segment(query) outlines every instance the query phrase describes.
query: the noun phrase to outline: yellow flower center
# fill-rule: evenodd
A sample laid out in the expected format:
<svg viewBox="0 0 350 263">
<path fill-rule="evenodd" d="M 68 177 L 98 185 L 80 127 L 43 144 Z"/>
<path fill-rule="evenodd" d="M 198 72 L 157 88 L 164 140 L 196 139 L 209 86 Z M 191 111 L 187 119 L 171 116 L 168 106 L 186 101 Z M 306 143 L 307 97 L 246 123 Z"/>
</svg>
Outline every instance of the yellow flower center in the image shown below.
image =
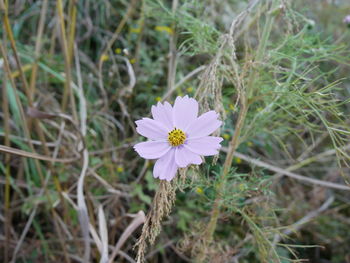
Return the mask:
<svg viewBox="0 0 350 263">
<path fill-rule="evenodd" d="M 175 128 L 170 132 L 168 134 L 168 140 L 171 146 L 177 146 L 181 145 L 185 142 L 186 138 L 186 137 L 185 133 L 182 130 Z"/>
</svg>

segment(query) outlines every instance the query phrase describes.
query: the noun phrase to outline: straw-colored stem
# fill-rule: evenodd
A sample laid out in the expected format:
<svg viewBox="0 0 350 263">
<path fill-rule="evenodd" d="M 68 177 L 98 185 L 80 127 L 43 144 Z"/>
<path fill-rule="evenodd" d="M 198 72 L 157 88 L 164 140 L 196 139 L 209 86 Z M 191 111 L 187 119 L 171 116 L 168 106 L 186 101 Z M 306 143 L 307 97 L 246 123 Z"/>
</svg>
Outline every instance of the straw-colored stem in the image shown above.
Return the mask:
<svg viewBox="0 0 350 263">
<path fill-rule="evenodd" d="M 8 16 L 7 5 L 4 5 L 2 1 L 0 4 L 1 11 L 3 12 L 3 20 L 4 30 L 9 40 L 18 69 L 20 77 L 22 81 L 24 88 L 25 93 L 27 97 L 29 106 L 33 106 L 32 95 L 27 80 L 24 74 L 23 68 L 20 61 L 15 41 Z M 27 140 L 29 143 L 30 150 L 35 153 L 34 147 L 31 141 L 30 131 L 31 126 L 31 122 L 27 122 L 27 121 L 21 101 L 19 98 L 18 93 L 14 79 L 9 64 L 7 57 L 6 47 L 0 41 L 0 50 L 2 54 L 4 63 L 4 68 L 10 81 L 12 87 L 14 91 L 16 102 L 18 106 L 23 126 L 24 133 Z M 47 154 L 50 154 L 46 145 L 43 132 L 40 128 L 38 121 L 34 118 L 34 124 L 42 144 Z M 45 181 L 39 161 L 35 159 L 34 163 L 40 179 L 43 186 Z M 49 194 L 45 187 L 44 191 L 49 203 L 52 205 L 53 203 Z M 53 207 L 50 212 L 55 213 Z M 58 228 L 56 232 L 61 232 Z M 61 243 L 64 244 L 63 239 Z"/>
<path fill-rule="evenodd" d="M 177 37 L 175 27 L 175 22 L 172 23 L 172 28 L 173 34 L 171 34 L 169 41 L 169 53 L 168 70 L 167 87 L 167 91 L 169 91 L 173 89 L 175 85 L 176 72 L 177 62 L 177 56 L 176 45 Z M 178 4 L 178 0 L 174 0 L 172 3 L 172 13 L 174 17 L 175 15 Z"/>
<path fill-rule="evenodd" d="M 70 63 L 71 63 L 73 56 L 74 49 L 75 35 L 76 24 L 77 12 L 77 1 L 75 0 L 70 0 L 69 5 L 69 19 L 70 23 L 68 39 L 68 58 Z"/>
<path fill-rule="evenodd" d="M 31 107 L 33 102 L 32 101 L 33 95 L 30 91 L 32 90 L 29 87 L 23 71 L 23 67 L 22 66 L 19 58 L 18 53 L 10 24 L 7 13 L 7 9 L 3 10 L 5 14 L 3 19 L 4 23 L 5 30 L 10 41 L 11 47 L 13 51 L 20 75 L 22 81 L 25 88 L 25 92 L 27 96 L 29 106 Z M 49 151 L 46 145 L 45 137 L 37 119 L 34 119 L 34 125 L 39 136 L 40 141 L 43 146 L 45 154 L 49 157 Z M 28 140 L 30 141 L 30 125 L 31 124 L 27 125 L 26 119 L 22 105 L 18 97 L 17 102 L 19 106 L 23 122 L 25 132 Z M 11 82 L 17 95 L 17 92 L 13 78 L 6 58 L 3 59 L 6 63 Z M 36 53 L 39 54 L 40 50 L 41 44 L 36 44 Z M 42 27 L 42 29 L 39 29 L 38 36 L 42 35 L 43 25 L 39 25 L 39 28 Z M 4 58 L 6 54 L 5 47 L 3 47 L 2 51 Z M 47 7 L 44 1 L 43 6 L 43 10 L 46 12 Z M 30 147 L 33 152 L 35 152 L 33 145 L 30 142 Z M 41 17 L 42 23 L 44 23 L 45 19 Z M 62 189 L 60 185 L 57 189 L 58 190 Z M 36 41 L 40 41 L 40 38 Z"/>
<path fill-rule="evenodd" d="M 35 60 L 32 66 L 32 70 L 31 75 L 29 92 L 30 96 L 30 99 L 33 100 L 36 87 L 36 80 L 38 68 L 38 61 L 42 45 L 42 36 L 43 34 L 46 17 L 47 10 L 48 6 L 48 0 L 44 0 L 42 4 L 42 5 L 39 22 L 37 35 L 35 49 Z"/>
<path fill-rule="evenodd" d="M 103 55 L 107 55 L 115 41 L 117 40 L 126 23 L 128 20 L 132 15 L 134 11 L 137 0 L 131 0 L 125 15 L 124 14 L 123 18 L 118 25 L 112 36 L 107 43 L 106 46 L 103 51 L 102 54 L 101 59 Z M 98 79 L 99 85 L 102 95 L 104 104 L 103 111 L 107 110 L 109 104 L 107 95 L 106 91 L 104 87 L 104 83 L 102 77 L 102 72 L 104 60 L 100 59 L 98 63 Z"/>
<path fill-rule="evenodd" d="M 226 181 L 227 176 L 232 165 L 234 154 L 239 145 L 239 140 L 249 106 L 248 103 L 248 99 L 254 91 L 255 82 L 257 71 L 254 67 L 248 79 L 248 83 L 246 87 L 246 91 L 241 91 L 241 107 L 238 118 L 236 123 L 235 130 L 234 134 L 229 144 L 229 148 L 227 153 L 222 172 L 219 179 L 219 183 L 216 188 L 217 195 L 212 208 L 210 219 L 208 225 L 204 234 L 203 243 L 203 250 L 207 248 L 213 240 L 213 236 L 215 231 L 220 213 L 222 200 L 222 196 L 220 195 L 223 191 Z M 257 52 L 255 59 L 257 62 L 261 61 L 265 52 L 268 40 L 271 32 L 274 19 L 274 14 L 269 13 L 263 30 L 262 37 Z M 197 261 L 202 261 L 205 257 L 205 251 L 201 251 L 197 257 Z M 274 10 L 277 0 L 273 0 L 272 3 L 271 10 Z"/>
<path fill-rule="evenodd" d="M 8 261 L 9 251 L 9 246 L 8 248 L 10 237 L 10 227 L 11 223 L 10 204 L 10 155 L 6 153 L 5 158 L 5 174 L 6 178 L 5 187 L 5 204 L 4 208 L 5 216 L 5 240 L 6 238 L 4 249 L 4 259 L 6 263 Z M 9 147 L 10 145 L 10 138 L 9 140 L 10 132 L 10 127 L 9 122 L 10 118 L 9 113 L 9 107 L 7 93 L 7 79 L 5 74 L 3 81 L 2 93 L 3 101 L 2 108 L 4 115 L 3 122 L 4 120 L 4 144 Z"/>
<path fill-rule="evenodd" d="M 139 60 L 141 48 L 142 43 L 143 33 L 145 25 L 145 0 L 140 0 L 142 1 L 141 6 L 139 22 L 138 21 L 140 28 L 140 33 L 139 33 L 137 38 L 135 52 L 134 57 L 136 60 L 134 67 L 135 72 L 137 72 L 139 68 Z"/>
<path fill-rule="evenodd" d="M 221 194 L 226 183 L 226 178 L 228 174 L 231 167 L 233 161 L 234 153 L 239 145 L 239 140 L 240 134 L 242 130 L 245 118 L 247 113 L 248 107 L 245 101 L 244 101 L 240 112 L 238 118 L 234 134 L 230 142 L 228 152 L 224 164 L 222 173 L 221 173 L 218 186 L 216 188 L 217 196 L 214 202 L 212 209 L 209 223 L 204 234 L 204 240 L 203 238 L 204 243 L 203 250 L 212 242 L 218 219 L 220 213 L 222 197 Z M 199 253 L 198 257 L 198 261 L 202 261 L 205 256 L 205 251 L 201 251 L 204 253 Z"/>
<path fill-rule="evenodd" d="M 10 43 L 16 63 L 18 67 L 19 74 L 22 81 L 23 82 L 24 90 L 28 98 L 28 103 L 30 107 L 32 104 L 31 98 L 29 95 L 29 87 L 26 78 L 24 74 L 23 68 L 20 61 L 17 50 L 16 46 L 15 41 L 8 16 L 8 12 L 6 7 L 5 10 L 1 10 L 4 12 L 3 19 L 4 31 L 5 31 Z"/>
<path fill-rule="evenodd" d="M 68 103 L 68 99 L 70 99 L 70 104 L 72 112 L 73 118 L 77 122 L 77 114 L 75 108 L 75 102 L 71 86 L 71 61 L 69 49 L 69 44 L 67 40 L 65 25 L 63 6 L 62 0 L 57 0 L 57 10 L 59 19 L 60 29 L 61 42 L 64 55 L 65 71 L 65 82 L 62 101 L 61 106 L 63 112 L 67 111 Z M 75 26 L 76 20 L 71 21 L 70 34 L 69 40 L 74 42 Z M 76 13 L 73 10 L 72 13 Z M 71 52 L 73 52 L 73 48 Z"/>
</svg>

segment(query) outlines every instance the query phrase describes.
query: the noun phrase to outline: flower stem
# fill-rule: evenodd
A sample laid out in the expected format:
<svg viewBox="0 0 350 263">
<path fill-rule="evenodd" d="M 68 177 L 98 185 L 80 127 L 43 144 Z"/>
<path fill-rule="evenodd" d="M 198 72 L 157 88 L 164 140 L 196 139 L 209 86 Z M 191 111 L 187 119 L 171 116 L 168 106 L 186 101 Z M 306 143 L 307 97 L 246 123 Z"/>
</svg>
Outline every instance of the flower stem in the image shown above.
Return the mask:
<svg viewBox="0 0 350 263">
<path fill-rule="evenodd" d="M 206 244 L 205 245 L 209 244 L 212 241 L 220 211 L 221 205 L 221 197 L 220 193 L 221 193 L 226 183 L 226 177 L 229 172 L 231 166 L 233 161 L 234 153 L 239 145 L 239 139 L 241 131 L 243 127 L 244 122 L 248 108 L 246 101 L 242 102 L 242 108 L 239 114 L 236 127 L 235 132 L 229 145 L 228 153 L 225 160 L 223 170 L 216 191 L 218 194 L 214 202 L 209 223 L 207 229 L 205 233 L 204 239 Z"/>
<path fill-rule="evenodd" d="M 203 262 L 206 256 L 205 251 L 213 240 L 213 236 L 215 231 L 220 212 L 222 200 L 222 193 L 226 184 L 226 179 L 233 162 L 234 153 L 238 147 L 240 142 L 239 140 L 249 106 L 248 103 L 248 99 L 253 95 L 255 84 L 256 74 L 258 73 L 257 68 L 253 68 L 249 75 L 247 84 L 245 89 L 242 87 L 240 101 L 241 107 L 237 121 L 234 134 L 229 144 L 228 152 L 225 160 L 224 165 L 216 190 L 217 195 L 214 201 L 208 226 L 205 231 L 202 241 L 203 242 L 201 250 L 196 259 L 196 262 Z M 255 57 L 255 61 L 259 62 L 263 59 L 274 20 L 275 16 L 272 11 L 268 12 L 266 22 L 263 31 L 261 40 Z M 271 0 L 271 10 L 275 10 L 278 0 Z"/>
</svg>

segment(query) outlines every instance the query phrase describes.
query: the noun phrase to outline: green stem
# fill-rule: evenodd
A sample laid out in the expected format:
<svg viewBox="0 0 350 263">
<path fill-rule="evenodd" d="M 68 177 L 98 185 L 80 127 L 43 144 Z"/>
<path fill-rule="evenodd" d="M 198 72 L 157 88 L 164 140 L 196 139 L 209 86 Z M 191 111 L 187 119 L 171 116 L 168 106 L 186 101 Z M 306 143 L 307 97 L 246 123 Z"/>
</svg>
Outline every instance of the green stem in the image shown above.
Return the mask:
<svg viewBox="0 0 350 263">
<path fill-rule="evenodd" d="M 225 160 L 223 170 L 219 179 L 219 183 L 216 188 L 217 196 L 215 200 L 212 208 L 211 215 L 207 228 L 204 234 L 202 251 L 198 255 L 196 261 L 201 263 L 205 258 L 205 249 L 209 246 L 213 239 L 213 237 L 217 224 L 218 219 L 220 214 L 222 199 L 220 193 L 222 193 L 226 184 L 226 179 L 230 169 L 232 165 L 234 154 L 239 145 L 239 140 L 240 136 L 248 110 L 248 98 L 251 97 L 253 91 L 255 86 L 255 82 L 257 71 L 256 69 L 253 69 L 248 79 L 249 81 L 246 88 L 247 93 L 246 95 L 244 90 L 241 91 L 241 109 L 237 121 L 234 134 L 230 142 L 229 146 L 228 153 Z M 276 4 L 279 0 L 273 0 L 272 3 L 271 10 L 267 18 L 263 31 L 262 38 L 256 54 L 255 60 L 259 62 L 263 59 L 270 34 L 273 25 L 274 19 L 274 12 L 273 12 L 276 8 Z"/>
</svg>

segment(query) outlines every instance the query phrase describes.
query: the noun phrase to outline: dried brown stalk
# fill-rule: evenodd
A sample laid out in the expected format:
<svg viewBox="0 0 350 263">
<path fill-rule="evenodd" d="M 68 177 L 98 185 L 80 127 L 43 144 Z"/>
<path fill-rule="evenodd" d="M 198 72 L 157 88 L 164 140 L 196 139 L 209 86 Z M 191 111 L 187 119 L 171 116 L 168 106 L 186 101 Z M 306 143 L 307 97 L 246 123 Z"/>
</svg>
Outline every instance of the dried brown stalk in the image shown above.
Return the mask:
<svg viewBox="0 0 350 263">
<path fill-rule="evenodd" d="M 148 242 L 152 245 L 157 237 L 161 230 L 161 223 L 162 219 L 168 216 L 175 201 L 176 195 L 176 182 L 175 178 L 172 182 L 168 182 L 164 180 L 160 181 L 158 189 L 153 200 L 151 209 L 147 216 L 144 224 L 142 229 L 142 233 L 138 241 L 135 246 L 138 249 L 136 258 L 138 263 L 144 262 L 145 257 L 145 252 L 147 248 L 147 244 Z"/>
</svg>

